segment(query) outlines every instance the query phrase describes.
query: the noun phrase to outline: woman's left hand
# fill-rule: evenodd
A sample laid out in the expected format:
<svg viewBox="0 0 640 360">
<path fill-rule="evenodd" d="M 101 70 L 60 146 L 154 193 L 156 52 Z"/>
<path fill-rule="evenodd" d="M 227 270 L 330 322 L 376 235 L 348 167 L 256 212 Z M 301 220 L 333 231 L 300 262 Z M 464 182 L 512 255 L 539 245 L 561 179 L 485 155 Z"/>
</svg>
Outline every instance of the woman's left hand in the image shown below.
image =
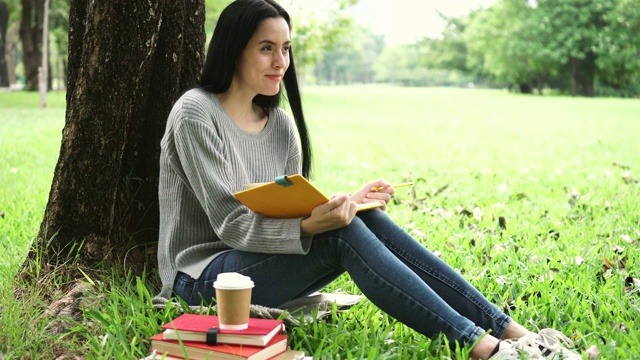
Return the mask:
<svg viewBox="0 0 640 360">
<path fill-rule="evenodd" d="M 391 184 L 383 179 L 379 179 L 368 183 L 362 187 L 359 191 L 351 195 L 351 200 L 359 204 L 375 202 L 379 202 L 383 205 L 381 209 L 385 210 L 388 202 L 395 191 Z"/>
</svg>

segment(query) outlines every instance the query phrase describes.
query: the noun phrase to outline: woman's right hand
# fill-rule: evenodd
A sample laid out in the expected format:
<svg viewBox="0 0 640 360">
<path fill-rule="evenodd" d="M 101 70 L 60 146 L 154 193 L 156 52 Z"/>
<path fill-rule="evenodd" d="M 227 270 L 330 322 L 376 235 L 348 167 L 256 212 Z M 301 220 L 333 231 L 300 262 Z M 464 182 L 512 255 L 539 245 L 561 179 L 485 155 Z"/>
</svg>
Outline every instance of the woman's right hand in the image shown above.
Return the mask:
<svg viewBox="0 0 640 360">
<path fill-rule="evenodd" d="M 350 224 L 356 213 L 356 203 L 350 200 L 349 196 L 345 194 L 336 194 L 331 197 L 329 202 L 318 206 L 314 209 L 309 217 L 302 220 L 301 225 L 301 232 L 305 235 L 312 235 L 344 227 Z"/>
</svg>

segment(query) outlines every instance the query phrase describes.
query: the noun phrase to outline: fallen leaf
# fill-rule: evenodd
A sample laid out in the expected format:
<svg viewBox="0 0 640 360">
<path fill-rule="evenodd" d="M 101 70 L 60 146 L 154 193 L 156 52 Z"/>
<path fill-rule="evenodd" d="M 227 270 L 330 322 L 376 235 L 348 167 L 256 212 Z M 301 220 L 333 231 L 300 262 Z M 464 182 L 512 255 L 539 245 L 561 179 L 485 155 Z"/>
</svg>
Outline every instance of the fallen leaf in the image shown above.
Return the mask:
<svg viewBox="0 0 640 360">
<path fill-rule="evenodd" d="M 496 278 L 496 282 L 501 285 L 507 284 L 506 283 L 507 281 L 506 280 L 503 276 L 499 276 Z"/>
<path fill-rule="evenodd" d="M 628 276 L 625 280 L 625 284 L 628 286 L 634 285 L 635 286 L 640 288 L 640 279 L 634 278 L 630 276 Z"/>
<path fill-rule="evenodd" d="M 586 354 L 588 359 L 591 360 L 596 360 L 600 353 L 599 347 L 595 345 L 591 345 L 585 352 Z"/>
<path fill-rule="evenodd" d="M 539 276 L 538 279 L 539 282 L 543 282 L 546 280 L 544 279 L 549 279 L 549 282 L 553 282 L 554 281 L 554 277 L 552 272 L 550 271 L 545 273 L 544 273 Z"/>
<path fill-rule="evenodd" d="M 483 214 L 482 210 L 478 207 L 475 207 L 473 210 L 473 215 L 476 221 L 480 222 L 482 220 Z"/>
<path fill-rule="evenodd" d="M 625 256 L 619 259 L 617 258 L 614 258 L 615 262 L 615 264 L 619 270 L 625 270 L 626 268 L 626 262 L 628 258 L 629 257 Z"/>
<path fill-rule="evenodd" d="M 537 291 L 533 293 L 528 293 L 522 296 L 521 299 L 522 299 L 524 303 L 528 305 L 528 301 L 532 296 L 537 298 L 541 298 L 541 293 L 538 291 Z"/>
<path fill-rule="evenodd" d="M 436 208 L 431 211 L 431 215 L 446 219 L 450 219 L 453 214 L 454 213 L 450 210 L 445 209 L 441 208 Z"/>
<path fill-rule="evenodd" d="M 629 235 L 623 234 L 619 236 L 624 240 L 624 241 L 628 243 L 632 243 L 633 241 Z"/>
<path fill-rule="evenodd" d="M 636 183 L 640 182 L 640 180 L 631 177 L 631 172 L 629 171 L 625 171 L 622 176 L 623 181 L 627 184 Z"/>
<path fill-rule="evenodd" d="M 515 201 L 525 199 L 528 197 L 525 193 L 518 193 L 510 196 L 510 199 Z"/>
<path fill-rule="evenodd" d="M 497 244 L 492 247 L 492 253 L 496 254 L 502 252 L 506 250 L 505 246 L 500 244 Z"/>
<path fill-rule="evenodd" d="M 506 305 L 509 310 L 515 310 L 516 308 L 515 300 L 511 297 L 507 299 L 506 304 Z"/>
<path fill-rule="evenodd" d="M 576 265 L 580 265 L 584 262 L 584 258 L 580 256 L 576 256 L 574 262 Z"/>
<path fill-rule="evenodd" d="M 634 278 L 630 276 L 629 276 L 625 278 L 625 289 L 626 293 L 630 293 L 630 292 L 635 290 L 636 289 L 640 289 L 640 279 Z M 636 294 L 640 295 L 640 291 Z"/>
<path fill-rule="evenodd" d="M 485 268 L 478 274 L 478 278 L 482 278 L 486 277 L 486 276 L 489 271 L 489 269 L 487 268 Z"/>
<path fill-rule="evenodd" d="M 620 254 L 624 253 L 625 248 L 621 246 L 615 245 L 612 246 L 614 253 Z"/>
<path fill-rule="evenodd" d="M 622 323 L 617 324 L 611 321 L 610 320 L 609 324 L 612 330 L 616 331 L 617 332 L 624 332 L 626 333 L 628 329 L 625 324 L 621 322 Z"/>
<path fill-rule="evenodd" d="M 498 224 L 500 228 L 500 229 L 505 230 L 507 229 L 506 224 L 506 220 L 504 216 L 499 216 L 498 220 Z"/>
<path fill-rule="evenodd" d="M 433 192 L 429 194 L 428 192 L 427 196 L 430 198 L 432 198 L 438 195 L 444 191 L 444 190 L 448 188 L 449 184 L 447 184 L 439 188 Z M 413 187 L 412 188 L 413 190 Z"/>
<path fill-rule="evenodd" d="M 630 168 L 629 166 L 622 164 L 619 163 L 614 161 L 612 164 L 613 166 L 618 167 L 624 170 L 629 170 Z"/>
<path fill-rule="evenodd" d="M 466 209 L 461 209 L 459 212 L 459 214 L 465 216 L 469 217 L 473 215 L 474 214 L 470 211 Z"/>
</svg>

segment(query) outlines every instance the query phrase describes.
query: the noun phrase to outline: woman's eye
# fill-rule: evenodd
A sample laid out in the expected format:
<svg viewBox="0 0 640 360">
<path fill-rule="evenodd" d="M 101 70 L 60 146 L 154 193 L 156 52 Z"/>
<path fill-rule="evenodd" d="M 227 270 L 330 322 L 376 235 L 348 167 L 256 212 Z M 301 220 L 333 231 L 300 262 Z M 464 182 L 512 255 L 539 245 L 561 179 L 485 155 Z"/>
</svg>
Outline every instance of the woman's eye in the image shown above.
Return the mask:
<svg viewBox="0 0 640 360">
<path fill-rule="evenodd" d="M 271 51 L 272 49 L 272 47 L 270 46 L 265 46 L 261 49 L 264 51 Z"/>
<path fill-rule="evenodd" d="M 290 46 L 285 46 L 287 47 L 283 47 L 283 50 L 282 48 L 283 53 L 287 53 L 290 52 L 291 48 Z"/>
</svg>

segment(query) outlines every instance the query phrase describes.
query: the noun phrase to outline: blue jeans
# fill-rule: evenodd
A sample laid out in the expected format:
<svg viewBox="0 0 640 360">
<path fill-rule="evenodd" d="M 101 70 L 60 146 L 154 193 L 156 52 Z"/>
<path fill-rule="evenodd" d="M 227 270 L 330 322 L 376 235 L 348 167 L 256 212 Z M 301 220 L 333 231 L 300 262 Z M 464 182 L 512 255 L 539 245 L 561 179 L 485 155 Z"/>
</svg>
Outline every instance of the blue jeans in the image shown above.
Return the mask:
<svg viewBox="0 0 640 360">
<path fill-rule="evenodd" d="M 321 289 L 346 271 L 365 296 L 382 310 L 399 321 L 428 337 L 441 333 L 445 334 L 451 344 L 471 345 L 487 330 L 499 338 L 511 319 L 490 302 L 457 272 L 415 240 L 380 210 L 360 212 L 349 226 L 314 236 L 309 253 L 305 255 L 291 255 L 252 253 L 234 250 L 216 257 L 205 270 L 200 279 L 194 279 L 183 273 L 178 273 L 174 286 L 174 293 L 191 305 L 198 305 L 212 301 L 214 296 L 213 282 L 219 272 L 237 272 L 251 277 L 255 284 L 252 294 L 252 303 L 274 308 L 291 299 L 309 294 Z"/>
</svg>

